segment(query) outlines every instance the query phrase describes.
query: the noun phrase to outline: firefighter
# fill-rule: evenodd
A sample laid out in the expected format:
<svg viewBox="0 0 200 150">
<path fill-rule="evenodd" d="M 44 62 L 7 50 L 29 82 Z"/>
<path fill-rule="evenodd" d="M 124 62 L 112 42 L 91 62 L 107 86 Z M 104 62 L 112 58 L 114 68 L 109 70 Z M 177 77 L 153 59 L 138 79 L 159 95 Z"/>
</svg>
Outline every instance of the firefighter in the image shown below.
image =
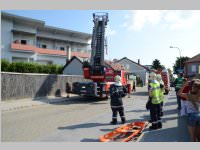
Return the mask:
<svg viewBox="0 0 200 150">
<path fill-rule="evenodd" d="M 150 130 L 154 130 L 157 129 L 162 128 L 162 124 L 160 116 L 160 105 L 161 107 L 160 102 L 161 104 L 160 97 L 160 84 L 156 79 L 156 74 L 152 72 L 151 74 L 150 72 L 150 76 L 151 80 L 149 87 L 150 85 L 149 90 L 149 97 L 151 98 L 150 115 L 152 124 L 153 125 L 149 127 Z"/>
<path fill-rule="evenodd" d="M 110 103 L 112 111 L 112 119 L 111 124 L 117 124 L 117 113 L 119 112 L 121 119 L 122 124 L 124 124 L 126 121 L 125 117 L 123 104 L 122 99 L 126 94 L 126 89 L 123 85 L 122 87 L 121 81 L 121 77 L 117 75 L 114 79 L 115 79 L 115 83 L 110 86 L 110 91 L 109 91 L 110 93 L 111 101 Z"/>
<path fill-rule="evenodd" d="M 160 97 L 161 105 L 160 109 L 161 107 L 160 112 L 160 116 L 163 116 L 163 108 L 164 98 L 164 94 L 165 90 L 164 87 L 164 83 L 162 79 L 162 77 L 159 73 L 156 78 L 157 80 L 160 84 Z"/>
</svg>

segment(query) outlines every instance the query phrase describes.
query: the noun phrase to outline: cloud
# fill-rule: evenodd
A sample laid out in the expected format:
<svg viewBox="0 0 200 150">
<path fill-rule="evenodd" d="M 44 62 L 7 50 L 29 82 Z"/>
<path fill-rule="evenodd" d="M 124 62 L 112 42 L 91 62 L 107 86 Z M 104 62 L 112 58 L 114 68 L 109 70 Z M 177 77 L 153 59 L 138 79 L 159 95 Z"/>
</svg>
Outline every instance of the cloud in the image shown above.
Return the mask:
<svg viewBox="0 0 200 150">
<path fill-rule="evenodd" d="M 199 10 L 189 11 L 178 11 L 160 10 L 138 10 L 134 11 L 130 11 L 130 17 L 125 19 L 127 20 L 120 26 L 126 28 L 129 30 L 140 31 L 147 25 L 151 25 L 152 27 L 156 27 L 159 25 L 166 27 L 171 30 L 185 29 L 189 29 L 193 27 L 196 24 L 200 22 L 200 12 Z"/>
<path fill-rule="evenodd" d="M 141 10 L 143 11 L 139 10 L 135 10 L 137 11 L 131 11 L 132 16 L 128 26 L 127 26 L 129 30 L 131 30 L 140 31 L 145 25 L 146 24 L 151 24 L 153 26 L 157 25 L 160 21 L 161 19 L 162 11 L 156 10 Z"/>
</svg>

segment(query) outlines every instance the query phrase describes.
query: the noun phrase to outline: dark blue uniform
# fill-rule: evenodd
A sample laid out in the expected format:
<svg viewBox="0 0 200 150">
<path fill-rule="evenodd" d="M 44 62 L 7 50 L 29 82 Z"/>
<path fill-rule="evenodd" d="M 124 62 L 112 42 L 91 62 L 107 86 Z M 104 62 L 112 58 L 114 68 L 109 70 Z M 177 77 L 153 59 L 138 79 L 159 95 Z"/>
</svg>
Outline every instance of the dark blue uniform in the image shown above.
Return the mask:
<svg viewBox="0 0 200 150">
<path fill-rule="evenodd" d="M 112 117 L 112 122 L 110 123 L 115 124 L 117 123 L 117 113 L 119 112 L 121 119 L 122 123 L 125 123 L 125 117 L 123 104 L 122 100 L 122 96 L 123 98 L 126 94 L 126 88 L 120 85 L 118 85 L 114 84 L 110 86 L 110 95 L 111 99 L 110 103 L 113 114 Z"/>
</svg>

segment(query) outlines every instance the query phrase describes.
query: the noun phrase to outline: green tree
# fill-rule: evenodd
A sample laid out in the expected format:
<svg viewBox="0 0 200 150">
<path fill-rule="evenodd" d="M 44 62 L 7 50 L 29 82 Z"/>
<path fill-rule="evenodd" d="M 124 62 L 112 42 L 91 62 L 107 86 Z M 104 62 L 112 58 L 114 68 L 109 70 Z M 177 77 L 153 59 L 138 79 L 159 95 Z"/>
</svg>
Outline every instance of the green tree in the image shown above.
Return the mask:
<svg viewBox="0 0 200 150">
<path fill-rule="evenodd" d="M 164 69 L 166 67 L 163 65 L 161 65 L 160 60 L 156 59 L 155 59 L 152 64 L 152 68 L 157 70 L 158 69 Z"/>
<path fill-rule="evenodd" d="M 190 59 L 189 57 L 185 56 L 183 57 L 177 57 L 175 63 L 173 67 L 174 72 L 177 72 L 177 69 L 184 69 L 184 63 Z"/>
</svg>

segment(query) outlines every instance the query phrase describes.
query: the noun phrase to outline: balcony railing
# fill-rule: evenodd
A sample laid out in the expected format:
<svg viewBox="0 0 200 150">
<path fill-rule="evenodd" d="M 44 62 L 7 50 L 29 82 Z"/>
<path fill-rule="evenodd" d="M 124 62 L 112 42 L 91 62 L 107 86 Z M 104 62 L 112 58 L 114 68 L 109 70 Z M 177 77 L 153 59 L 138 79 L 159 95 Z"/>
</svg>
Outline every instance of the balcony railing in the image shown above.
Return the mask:
<svg viewBox="0 0 200 150">
<path fill-rule="evenodd" d="M 24 51 L 37 53 L 41 54 L 56 55 L 67 56 L 67 55 L 66 51 L 56 50 L 43 48 L 39 48 L 33 45 L 27 45 L 16 43 L 12 43 L 11 45 L 11 49 L 17 50 L 21 50 Z M 91 55 L 87 53 L 77 52 L 71 52 L 71 55 L 74 56 L 84 58 L 89 58 L 90 56 Z"/>
</svg>

